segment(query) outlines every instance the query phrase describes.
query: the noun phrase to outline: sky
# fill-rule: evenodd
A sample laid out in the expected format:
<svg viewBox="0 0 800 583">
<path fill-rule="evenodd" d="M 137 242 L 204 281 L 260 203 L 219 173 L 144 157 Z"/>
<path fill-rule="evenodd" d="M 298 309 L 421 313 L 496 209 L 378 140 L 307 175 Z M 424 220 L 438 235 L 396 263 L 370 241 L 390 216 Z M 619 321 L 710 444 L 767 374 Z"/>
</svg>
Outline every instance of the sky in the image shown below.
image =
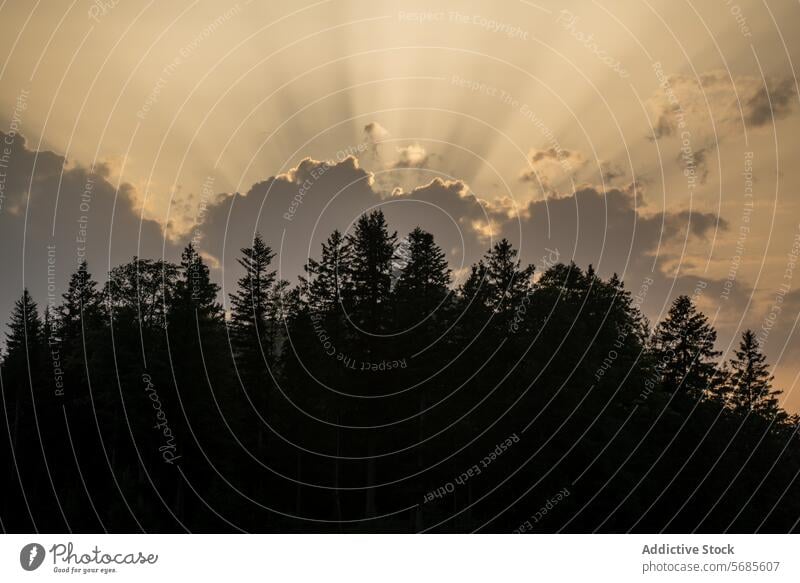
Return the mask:
<svg viewBox="0 0 800 583">
<path fill-rule="evenodd" d="M 41 304 L 56 301 L 82 258 L 101 282 L 109 268 L 134 256 L 176 259 L 186 242 L 195 240 L 227 295 L 239 276 L 236 256 L 258 230 L 275 250 L 280 276 L 293 282 L 333 228 L 347 231 L 361 212 L 380 207 L 401 237 L 418 224 L 436 234 L 458 279 L 500 237 L 511 239 L 525 261 L 543 268 L 554 259 L 594 265 L 603 277 L 619 272 L 653 323 L 662 318 L 676 294 L 690 294 L 719 330 L 718 349 L 730 356 L 744 328 L 754 328 L 767 354 L 788 409 L 800 410 L 798 312 L 800 308 L 800 201 L 798 82 L 800 4 L 796 2 L 719 1 L 713 2 L 378 1 L 258 2 L 93 0 L 0 2 L 0 244 L 0 314 L 7 314 L 26 285 Z"/>
</svg>

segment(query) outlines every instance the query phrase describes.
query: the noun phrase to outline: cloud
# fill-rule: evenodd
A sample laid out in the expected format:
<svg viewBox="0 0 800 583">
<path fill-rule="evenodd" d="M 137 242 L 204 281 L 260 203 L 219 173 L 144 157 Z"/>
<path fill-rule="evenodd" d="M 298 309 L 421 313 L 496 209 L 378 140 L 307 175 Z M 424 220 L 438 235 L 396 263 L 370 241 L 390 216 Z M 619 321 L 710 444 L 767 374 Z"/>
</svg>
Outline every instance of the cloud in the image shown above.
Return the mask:
<svg viewBox="0 0 800 583">
<path fill-rule="evenodd" d="M 198 229 L 200 250 L 228 295 L 241 275 L 237 261 L 242 247 L 249 246 L 258 230 L 277 253 L 274 265 L 282 278 L 295 282 L 309 256 L 318 256 L 321 244 L 334 228 L 347 232 L 361 213 L 380 207 L 401 237 L 418 225 L 434 234 L 455 274 L 464 274 L 500 236 L 508 238 L 519 250 L 522 261 L 537 264 L 549 250 L 557 249 L 562 261 L 573 259 L 582 266 L 592 263 L 602 276 L 621 272 L 634 290 L 646 276 L 655 280 L 644 308 L 654 315 L 677 293 L 691 293 L 698 279 L 690 274 L 695 255 L 681 246 L 686 238 L 702 250 L 716 229 L 725 229 L 728 225 L 712 213 L 667 212 L 644 216 L 637 210 L 632 189 L 584 186 L 571 193 L 515 206 L 512 200 L 490 202 L 476 195 L 464 181 L 436 179 L 410 190 L 381 191 L 372 174 L 359 166 L 357 158 L 349 157 L 337 163 L 305 158 L 294 168 L 252 185 L 245 193 L 213 194 Z M 108 268 L 137 256 L 178 258 L 182 244 L 165 240 L 157 222 L 140 219 L 132 187 L 124 185 L 117 191 L 107 179 L 108 169 L 101 166 L 94 173 L 81 165 L 68 166 L 62 156 L 43 150 L 34 169 L 34 155 L 19 136 L 14 143 L 14 162 L 3 189 L 7 205 L 0 215 L 0 238 L 6 251 L 0 260 L 5 279 L 0 298 L 0 310 L 8 313 L 24 282 L 39 302 L 47 302 L 48 244 L 56 247 L 56 302 L 78 260 L 76 240 L 82 227 L 86 233 L 86 253 L 92 273 L 102 281 Z M 745 304 L 745 291 L 736 288 L 726 309 L 734 310 Z M 709 296 L 724 283 L 711 280 L 707 282 Z M 545 151 L 536 162 L 559 158 Z M 5 211 L 17 207 L 17 215 Z M 89 221 L 78 227 L 84 216 Z M 33 185 L 27 197 L 27 183 Z"/>
<path fill-rule="evenodd" d="M 535 259 L 547 248 L 559 248 L 562 257 L 573 258 L 580 265 L 592 264 L 609 273 L 637 269 L 646 266 L 649 272 L 653 256 L 668 242 L 683 239 L 688 228 L 691 237 L 706 238 L 717 225 L 718 219 L 714 213 L 665 212 L 644 216 L 637 210 L 630 192 L 615 187 L 602 192 L 593 186 L 584 186 L 572 194 L 530 202 L 518 225 L 525 238 L 523 242 L 524 252 Z M 517 227 L 516 220 L 507 220 L 503 234 L 511 234 Z M 718 228 L 725 229 L 728 225 L 721 220 Z"/>
<path fill-rule="evenodd" d="M 790 78 L 777 82 L 773 82 L 766 87 L 762 87 L 751 97 L 746 101 L 747 111 L 746 118 L 750 125 L 757 127 L 765 124 L 771 121 L 773 117 L 777 120 L 788 116 L 796 101 L 796 89 L 794 80 Z"/>
<path fill-rule="evenodd" d="M 29 186 L 35 190 L 42 180 L 52 175 L 60 173 L 64 165 L 64 159 L 52 152 L 46 151 L 36 152 L 28 149 L 25 137 L 20 134 L 7 134 L 0 131 L 0 144 L 7 145 L 11 141 L 10 150 L 4 164 L 8 169 L 4 173 L 0 195 L 0 212 L 16 215 L 21 211 L 28 191 Z"/>
<path fill-rule="evenodd" d="M 0 208 L 0 243 L 4 252 L 0 255 L 0 270 L 3 274 L 3 284 L 0 288 L 0 314 L 8 315 L 15 300 L 26 286 L 40 304 L 48 301 L 48 293 L 53 301 L 59 301 L 68 280 L 81 259 L 87 259 L 93 275 L 102 282 L 109 267 L 128 261 L 134 256 L 179 258 L 180 246 L 164 239 L 161 228 L 157 222 L 140 218 L 140 209 L 134 206 L 134 187 L 124 183 L 117 189 L 110 181 L 110 168 L 100 163 L 93 170 L 78 164 L 68 164 L 64 156 L 46 150 L 32 151 L 21 134 L 11 135 L 0 132 L 0 144 L 8 138 L 12 145 L 2 189 L 3 204 Z"/>
<path fill-rule="evenodd" d="M 532 150 L 530 156 L 531 162 L 534 163 L 544 160 L 554 160 L 562 162 L 570 159 L 574 157 L 580 159 L 583 157 L 578 153 L 560 149 L 550 148 L 546 150 Z"/>
<path fill-rule="evenodd" d="M 604 182 L 610 182 L 620 178 L 625 178 L 625 171 L 617 164 L 607 161 L 601 161 L 600 165 L 601 177 Z"/>
<path fill-rule="evenodd" d="M 356 157 L 350 156 L 339 162 L 325 161 L 305 158 L 295 168 L 255 183 L 244 193 L 227 193 L 208 205 L 200 232 L 200 245 L 202 250 L 219 260 L 219 271 L 216 276 L 222 278 L 226 293 L 231 291 L 240 275 L 236 260 L 240 255 L 240 248 L 251 245 L 254 234 L 259 231 L 268 243 L 276 252 L 275 267 L 279 269 L 281 277 L 295 282 L 310 254 L 316 258 L 321 244 L 334 229 L 345 231 L 360 214 L 381 201 L 381 197 L 375 192 L 373 174 L 361 168 Z"/>
<path fill-rule="evenodd" d="M 636 208 L 632 189 L 584 186 L 571 193 L 517 205 L 512 199 L 489 201 L 473 193 L 465 181 L 436 179 L 409 190 L 382 191 L 371 173 L 360 167 L 357 159 L 351 156 L 337 163 L 305 158 L 294 168 L 252 185 L 245 193 L 213 194 L 196 232 L 201 251 L 229 294 L 241 273 L 236 262 L 242 247 L 249 246 L 257 230 L 278 253 L 274 264 L 284 278 L 295 282 L 309 256 L 317 256 L 322 242 L 334 228 L 347 232 L 361 213 L 380 207 L 401 236 L 418 225 L 434 234 L 455 271 L 467 269 L 497 238 L 506 237 L 519 249 L 523 260 L 536 263 L 547 249 L 557 249 L 564 260 L 574 259 L 581 265 L 594 264 L 600 273 L 624 272 L 635 279 L 654 272 L 666 283 L 672 276 L 676 259 L 691 263 L 691 253 L 683 254 L 680 245 L 687 235 L 703 249 L 714 229 L 727 226 L 712 213 L 667 212 L 644 216 Z M 94 173 L 81 165 L 67 166 L 63 157 L 49 151 L 40 152 L 34 169 L 34 154 L 19 136 L 14 142 L 14 162 L 4 185 L 5 206 L 0 216 L 0 239 L 6 252 L 0 260 L 6 282 L 0 295 L 0 309 L 7 312 L 22 289 L 22 271 L 25 266 L 25 282 L 42 302 L 47 288 L 47 244 L 56 245 L 58 293 L 77 264 L 79 221 L 85 218 L 86 252 L 92 272 L 101 279 L 107 268 L 128 260 L 133 256 L 178 258 L 182 243 L 164 239 L 162 228 L 153 220 L 141 220 L 131 185 L 122 185 L 118 191 L 107 179 L 108 170 L 100 165 Z M 567 157 L 583 159 L 568 153 L 561 155 L 546 151 L 537 156 L 536 163 Z"/>
<path fill-rule="evenodd" d="M 472 229 L 472 221 L 495 219 L 462 181 L 436 178 L 426 184 L 406 191 L 400 188 L 389 191 L 380 190 L 371 173 L 360 167 L 356 158 L 349 158 L 336 164 L 306 158 L 295 169 L 254 184 L 246 193 L 228 194 L 221 200 L 209 206 L 202 229 L 201 249 L 219 259 L 220 269 L 218 274 L 225 282 L 226 292 L 230 292 L 240 274 L 236 261 L 242 247 L 251 245 L 254 232 L 259 231 L 277 253 L 275 264 L 282 278 L 295 282 L 309 256 L 317 257 L 322 243 L 335 228 L 346 233 L 362 213 L 375 208 L 382 209 L 391 225 L 401 237 L 418 226 L 433 233 L 456 269 L 462 261 L 477 260 L 485 249 L 485 244 Z"/>
<path fill-rule="evenodd" d="M 387 130 L 377 122 L 370 122 L 364 126 L 363 130 L 366 138 L 371 142 L 376 143 L 382 141 L 390 135 L 389 131 Z"/>
<path fill-rule="evenodd" d="M 709 172 L 707 160 L 707 154 L 710 147 L 705 147 L 697 150 L 693 150 L 687 153 L 681 152 L 677 155 L 676 159 L 681 165 L 685 172 L 694 172 L 695 177 L 700 185 L 706 184 Z"/>
<path fill-rule="evenodd" d="M 398 169 L 409 168 L 426 168 L 428 164 L 429 158 L 425 148 L 416 143 L 408 146 L 397 148 L 398 156 L 397 160 L 390 164 L 390 168 Z"/>
<path fill-rule="evenodd" d="M 655 139 L 674 136 L 679 120 L 679 113 L 685 115 L 685 122 L 695 137 L 707 142 L 715 142 L 727 135 L 741 132 L 743 120 L 750 128 L 758 128 L 768 123 L 773 117 L 777 120 L 785 118 L 791 113 L 796 102 L 795 82 L 790 78 L 765 80 L 754 76 L 735 76 L 731 79 L 727 72 L 718 70 L 708 72 L 697 77 L 681 75 L 666 76 L 664 84 L 648 99 L 648 106 L 655 121 Z"/>
<path fill-rule="evenodd" d="M 673 298 L 679 294 L 692 295 L 709 315 L 720 309 L 719 317 L 726 322 L 720 330 L 721 339 L 732 331 L 737 318 L 746 308 L 750 289 L 738 286 L 730 291 L 725 302 L 718 301 L 727 280 L 708 277 L 703 271 L 706 254 L 712 238 L 721 231 L 727 231 L 728 223 L 712 212 L 693 211 L 661 212 L 645 215 L 637 207 L 631 188 L 610 188 L 603 191 L 595 186 L 584 186 L 571 194 L 533 201 L 513 219 L 503 220 L 501 229 L 494 236 L 507 237 L 519 248 L 521 261 L 536 265 L 538 271 L 552 251 L 557 251 L 561 262 L 573 260 L 583 269 L 591 263 L 602 277 L 609 277 L 613 272 L 622 275 L 627 289 L 636 294 L 645 289 L 642 308 L 649 317 L 656 320 L 663 316 Z"/>
<path fill-rule="evenodd" d="M 535 264 L 547 248 L 558 248 L 563 259 L 573 258 L 581 265 L 593 264 L 602 273 L 624 272 L 640 278 L 654 270 L 663 278 L 672 277 L 676 259 L 691 263 L 693 248 L 682 250 L 685 237 L 702 253 L 715 229 L 726 230 L 727 223 L 712 212 L 665 212 L 645 216 L 637 209 L 633 186 L 606 189 L 586 185 L 572 193 L 515 205 L 513 199 L 488 201 L 473 192 L 464 181 L 436 179 L 412 189 L 380 190 L 371 173 L 360 167 L 355 157 L 336 163 L 306 159 L 288 172 L 254 184 L 245 194 L 230 194 L 209 208 L 203 230 L 203 250 L 218 258 L 229 290 L 238 275 L 238 268 L 232 269 L 241 247 L 249 245 L 257 229 L 280 254 L 279 262 L 282 277 L 294 281 L 309 255 L 317 257 L 321 243 L 334 228 L 345 232 L 362 212 L 381 207 L 393 228 L 402 236 L 418 225 L 435 234 L 438 243 L 463 265 L 452 265 L 455 270 L 478 260 L 491 243 L 504 236 L 520 249 L 522 258 Z M 546 153 L 540 160 L 554 158 Z"/>
<path fill-rule="evenodd" d="M 415 221 L 424 223 L 421 226 L 435 234 L 443 248 L 464 249 L 464 255 L 475 260 L 480 256 L 487 240 L 500 232 L 502 224 L 506 219 L 491 204 L 475 195 L 462 180 L 444 180 L 437 177 L 426 184 L 415 188 L 407 192 L 400 190 L 393 191 L 392 200 L 404 202 L 393 210 L 394 216 L 405 225 L 412 225 Z"/>
<path fill-rule="evenodd" d="M 390 135 L 389 131 L 387 130 L 377 122 L 370 122 L 364 126 L 363 130 L 365 138 L 365 141 L 371 144 L 372 154 L 377 157 L 379 155 L 378 148 L 379 144 Z"/>
<path fill-rule="evenodd" d="M 556 194 L 566 185 L 571 185 L 571 177 L 585 164 L 586 160 L 581 152 L 552 147 L 544 150 L 532 149 L 529 153 L 529 166 L 521 172 L 519 178 L 521 182 L 528 182 L 540 185 L 546 194 Z"/>
</svg>

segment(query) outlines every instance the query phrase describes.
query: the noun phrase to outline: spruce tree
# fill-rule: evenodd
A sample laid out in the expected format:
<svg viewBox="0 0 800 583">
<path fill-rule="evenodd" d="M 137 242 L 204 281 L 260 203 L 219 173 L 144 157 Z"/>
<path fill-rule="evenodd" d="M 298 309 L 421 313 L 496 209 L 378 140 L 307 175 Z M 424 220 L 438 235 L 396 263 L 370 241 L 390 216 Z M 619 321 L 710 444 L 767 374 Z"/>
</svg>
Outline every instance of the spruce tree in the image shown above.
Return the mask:
<svg viewBox="0 0 800 583">
<path fill-rule="evenodd" d="M 21 371 L 27 370 L 30 363 L 37 360 L 31 361 L 31 357 L 37 355 L 40 351 L 43 332 L 42 322 L 38 312 L 37 305 L 26 288 L 25 288 L 21 297 L 15 302 L 8 326 L 9 330 L 6 334 L 6 344 L 7 354 L 3 362 L 7 368 L 13 367 Z"/>
<path fill-rule="evenodd" d="M 258 363 L 262 361 L 262 350 L 264 355 L 271 354 L 269 333 L 270 329 L 268 319 L 272 289 L 276 276 L 276 271 L 269 268 L 275 253 L 264 242 L 259 234 L 255 234 L 252 247 L 241 248 L 242 257 L 237 260 L 246 273 L 238 280 L 237 290 L 231 294 L 231 324 L 234 346 L 237 356 L 250 366 L 259 368 Z"/>
<path fill-rule="evenodd" d="M 338 230 L 334 231 L 322 245 L 322 251 L 320 260 L 310 259 L 305 267 L 306 277 L 301 280 L 305 294 L 305 298 L 311 311 L 320 314 L 330 314 L 340 309 L 340 305 L 344 298 L 352 296 L 351 257 L 351 248 L 348 240 L 344 238 Z"/>
<path fill-rule="evenodd" d="M 236 369 L 242 382 L 247 400 L 264 416 L 267 412 L 273 387 L 274 355 L 278 344 L 274 335 L 274 323 L 270 318 L 276 274 L 270 265 L 275 253 L 266 245 L 260 235 L 256 233 L 252 246 L 241 249 L 242 256 L 237 260 L 246 273 L 238 280 L 237 290 L 231 294 L 231 337 Z M 256 434 L 256 448 L 262 455 L 266 444 L 265 428 L 259 419 Z"/>
<path fill-rule="evenodd" d="M 740 344 L 729 364 L 730 374 L 727 385 L 730 405 L 736 412 L 751 412 L 767 415 L 775 413 L 778 408 L 777 397 L 781 392 L 772 389 L 773 377 L 766 362 L 766 356 L 762 353 L 757 339 L 753 331 L 748 329 L 743 332 Z"/>
<path fill-rule="evenodd" d="M 419 314 L 426 315 L 440 303 L 447 294 L 451 272 L 447 264 L 445 253 L 434 241 L 433 235 L 417 227 L 408 235 L 407 257 L 404 258 L 405 265 L 401 266 L 394 292 L 398 303 L 398 310 L 402 313 L 415 312 Z"/>
<path fill-rule="evenodd" d="M 678 391 L 696 398 L 703 396 L 711 388 L 716 372 L 715 360 L 721 353 L 715 350 L 716 332 L 705 315 L 698 311 L 689 297 L 683 294 L 675 299 L 665 320 L 656 327 L 653 340 L 653 353 L 656 369 L 660 374 L 664 390 L 671 393 Z"/>
<path fill-rule="evenodd" d="M 396 232 L 390 234 L 383 212 L 378 210 L 360 216 L 353 233 L 347 237 L 352 250 L 351 263 L 353 285 L 352 292 L 352 306 L 359 314 L 362 320 L 368 320 L 377 327 L 381 327 L 381 316 L 385 314 L 391 290 L 391 275 L 392 263 L 397 237 Z"/>
<path fill-rule="evenodd" d="M 184 249 L 181 256 L 180 271 L 180 276 L 175 285 L 175 296 L 173 300 L 174 311 L 181 314 L 191 313 L 193 321 L 196 314 L 198 321 L 203 322 L 217 319 L 222 314 L 222 309 L 217 300 L 219 286 L 211 281 L 209 269 L 191 241 Z"/>
<path fill-rule="evenodd" d="M 517 257 L 518 253 L 508 240 L 504 238 L 493 246 L 485 257 L 487 294 L 487 298 L 495 312 L 502 312 L 512 310 L 519 305 L 524 296 L 531 290 L 534 266 L 521 267 L 521 264 Z"/>
<path fill-rule="evenodd" d="M 6 334 L 6 355 L 3 361 L 4 380 L 11 389 L 8 393 L 12 400 L 9 407 L 13 414 L 13 438 L 18 435 L 21 413 L 24 402 L 30 401 L 29 393 L 40 389 L 40 382 L 43 376 L 45 347 L 44 329 L 37 309 L 37 305 L 25 287 L 21 297 L 15 302 L 8 326 L 9 330 Z"/>
<path fill-rule="evenodd" d="M 85 323 L 92 321 L 99 316 L 101 307 L 101 296 L 97 290 L 97 283 L 92 277 L 88 270 L 88 265 L 86 261 L 82 261 L 79 265 L 78 270 L 71 275 L 67 290 L 63 295 L 63 301 L 58 308 L 58 320 L 59 332 L 63 341 L 74 340 L 83 336 Z"/>
</svg>

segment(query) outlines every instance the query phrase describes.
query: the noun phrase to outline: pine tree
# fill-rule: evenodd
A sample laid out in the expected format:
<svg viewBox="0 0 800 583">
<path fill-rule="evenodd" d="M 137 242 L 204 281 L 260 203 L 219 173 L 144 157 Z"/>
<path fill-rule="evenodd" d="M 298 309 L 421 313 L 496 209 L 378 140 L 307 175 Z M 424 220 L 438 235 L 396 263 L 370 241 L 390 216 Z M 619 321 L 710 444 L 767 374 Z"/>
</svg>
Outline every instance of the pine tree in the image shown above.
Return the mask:
<svg viewBox="0 0 800 583">
<path fill-rule="evenodd" d="M 678 391 L 696 398 L 700 397 L 710 389 L 716 375 L 716 365 L 714 361 L 721 353 L 715 350 L 716 332 L 708 322 L 707 317 L 698 311 L 689 297 L 682 295 L 675 299 L 669 311 L 667 318 L 656 327 L 653 340 L 653 356 L 656 368 L 660 374 L 664 390 L 671 393 Z"/>
<path fill-rule="evenodd" d="M 270 266 L 275 253 L 266 245 L 260 235 L 256 233 L 252 247 L 241 249 L 242 257 L 237 260 L 246 272 L 238 281 L 237 290 L 231 294 L 231 338 L 237 372 L 248 400 L 263 415 L 267 414 L 273 382 L 276 348 L 279 344 L 275 336 L 275 326 L 270 316 L 273 310 L 274 288 L 277 273 Z M 260 423 L 256 432 L 256 448 L 262 455 L 266 444 L 265 427 Z"/>
<path fill-rule="evenodd" d="M 322 252 L 320 260 L 310 259 L 305 267 L 306 277 L 301 280 L 306 300 L 311 311 L 320 314 L 330 314 L 340 309 L 340 305 L 344 298 L 352 296 L 351 257 L 351 248 L 348 240 L 343 237 L 339 231 L 335 230 L 322 245 Z"/>
<path fill-rule="evenodd" d="M 101 297 L 97 290 L 97 283 L 92 277 L 88 270 L 88 263 L 82 260 L 77 271 L 71 275 L 67 290 L 63 295 L 63 301 L 58 310 L 58 325 L 60 335 L 64 341 L 76 339 L 82 337 L 84 330 L 84 323 L 93 320 L 99 316 L 101 307 Z"/>
<path fill-rule="evenodd" d="M 219 285 L 211 282 L 209 269 L 191 241 L 182 252 L 180 267 L 181 276 L 177 281 L 175 287 L 174 310 L 182 315 L 190 312 L 193 322 L 196 314 L 198 321 L 203 322 L 211 320 L 215 320 L 221 316 L 222 309 L 217 300 Z"/>
<path fill-rule="evenodd" d="M 23 412 L 26 403 L 30 402 L 31 393 L 39 389 L 43 370 L 44 340 L 42 323 L 37 310 L 37 305 L 25 287 L 21 297 L 15 302 L 8 326 L 9 330 L 6 334 L 7 353 L 3 361 L 3 378 L 5 386 L 4 391 L 7 395 L 6 411 L 12 411 L 11 443 L 16 444 L 20 435 Z"/>
<path fill-rule="evenodd" d="M 270 328 L 268 320 L 272 288 L 276 277 L 276 271 L 269 268 L 275 253 L 266 245 L 260 235 L 256 233 L 252 247 L 241 249 L 242 257 L 237 260 L 246 273 L 238 280 L 238 290 L 231 294 L 231 323 L 235 351 L 242 360 L 257 369 L 261 367 L 256 363 L 263 362 L 263 355 L 272 354 L 271 340 L 269 336 Z"/>
<path fill-rule="evenodd" d="M 21 297 L 15 302 L 8 326 L 10 330 L 6 333 L 7 339 L 6 343 L 7 349 L 7 354 L 4 362 L 7 367 L 18 365 L 22 368 L 27 369 L 31 352 L 38 351 L 41 345 L 43 329 L 41 320 L 38 313 L 37 305 L 26 288 L 25 288 Z"/>
<path fill-rule="evenodd" d="M 362 320 L 368 320 L 376 326 L 381 327 L 382 315 L 385 314 L 391 290 L 391 275 L 392 263 L 397 237 L 396 232 L 390 234 L 382 211 L 378 210 L 361 216 L 358 220 L 353 233 L 347 237 L 352 250 L 351 261 L 351 270 L 353 283 L 352 294 L 352 308 L 360 313 Z"/>
<path fill-rule="evenodd" d="M 426 315 L 438 305 L 448 293 L 451 272 L 447 264 L 445 253 L 434 241 L 433 235 L 417 227 L 408 236 L 407 254 L 403 259 L 404 264 L 400 268 L 394 292 L 398 305 L 398 310 L 402 313 L 414 313 Z"/>
<path fill-rule="evenodd" d="M 486 290 L 487 289 L 486 280 L 486 266 L 483 260 L 481 260 L 471 266 L 469 274 L 462 284 L 458 287 L 458 296 L 465 306 L 469 304 L 480 306 L 485 306 L 488 302 Z"/>
<path fill-rule="evenodd" d="M 493 246 L 491 250 L 485 256 L 487 296 L 488 301 L 495 312 L 500 312 L 512 310 L 519 305 L 525 295 L 530 293 L 534 271 L 534 266 L 521 267 L 521 263 L 517 258 L 518 252 L 512 246 L 508 240 L 504 238 Z"/>
<path fill-rule="evenodd" d="M 597 284 L 593 269 L 590 265 L 591 273 L 584 274 L 582 270 L 573 262 L 568 265 L 560 263 L 551 266 L 544 272 L 538 282 L 538 288 L 550 290 L 556 292 L 560 302 L 573 301 L 581 302 L 593 281 Z M 613 288 L 618 285 L 619 281 L 613 275 L 608 284 Z"/>
<path fill-rule="evenodd" d="M 751 412 L 767 415 L 774 414 L 778 408 L 777 397 L 781 391 L 772 390 L 773 376 L 770 374 L 765 355 L 761 352 L 759 343 L 753 331 L 748 329 L 743 332 L 740 344 L 729 364 L 731 373 L 726 384 L 728 388 L 729 402 L 734 410 L 740 412 Z"/>
</svg>

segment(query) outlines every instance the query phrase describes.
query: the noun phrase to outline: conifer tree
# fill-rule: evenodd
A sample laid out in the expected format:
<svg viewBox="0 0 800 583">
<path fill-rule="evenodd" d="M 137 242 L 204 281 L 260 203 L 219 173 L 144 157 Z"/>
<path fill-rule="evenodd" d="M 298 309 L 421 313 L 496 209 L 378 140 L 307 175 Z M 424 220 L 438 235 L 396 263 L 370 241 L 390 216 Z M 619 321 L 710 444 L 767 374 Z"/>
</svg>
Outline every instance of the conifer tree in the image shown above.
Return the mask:
<svg viewBox="0 0 800 583">
<path fill-rule="evenodd" d="M 259 369 L 264 356 L 272 353 L 271 340 L 269 336 L 270 328 L 268 320 L 271 294 L 276 276 L 275 270 L 270 268 L 274 253 L 264 242 L 260 235 L 256 233 L 252 246 L 241 249 L 242 256 L 237 260 L 246 273 L 237 281 L 237 290 L 231 294 L 231 324 L 234 346 L 237 356 L 249 366 Z"/>
<path fill-rule="evenodd" d="M 781 392 L 772 389 L 773 377 L 766 362 L 766 356 L 762 353 L 757 339 L 753 331 L 748 329 L 743 332 L 740 344 L 729 364 L 730 370 L 727 385 L 730 404 L 735 411 L 758 413 L 768 415 L 777 411 L 778 407 L 777 397 Z"/>
<path fill-rule="evenodd" d="M 434 241 L 433 235 L 417 227 L 408 236 L 407 256 L 404 260 L 405 264 L 401 269 L 394 292 L 398 303 L 397 309 L 402 313 L 415 312 L 425 315 L 439 304 L 447 294 L 451 272 L 447 264 L 445 253 Z"/>
<path fill-rule="evenodd" d="M 385 313 L 391 290 L 391 275 L 392 263 L 397 237 L 396 232 L 390 234 L 383 212 L 376 210 L 360 217 L 356 223 L 354 231 L 348 238 L 351 250 L 352 297 L 353 308 L 359 312 L 362 320 L 368 319 L 374 324 L 380 327 L 379 316 Z"/>
<path fill-rule="evenodd" d="M 306 275 L 302 282 L 308 304 L 312 312 L 323 314 L 330 314 L 340 309 L 340 305 L 344 298 L 352 296 L 351 248 L 348 240 L 344 238 L 338 230 L 334 231 L 322 245 L 322 251 L 320 260 L 310 259 L 305 267 Z"/>
<path fill-rule="evenodd" d="M 97 283 L 92 277 L 88 270 L 88 265 L 86 261 L 82 261 L 79 265 L 78 270 L 71 275 L 67 290 L 63 295 L 63 301 L 58 309 L 58 323 L 60 335 L 64 341 L 73 340 L 82 336 L 84 329 L 83 324 L 93 320 L 99 316 L 101 307 L 101 297 L 97 290 Z"/>
<path fill-rule="evenodd" d="M 20 298 L 15 302 L 8 326 L 9 330 L 6 334 L 7 355 L 4 361 L 6 367 L 17 366 L 21 370 L 26 369 L 31 361 L 30 357 L 36 355 L 40 350 L 43 330 L 41 319 L 38 313 L 37 305 L 26 288 Z"/>
<path fill-rule="evenodd" d="M 180 271 L 180 277 L 177 281 L 175 287 L 174 309 L 181 313 L 189 312 L 194 320 L 195 313 L 200 322 L 218 319 L 223 311 L 217 300 L 219 286 L 211 281 L 209 269 L 191 241 L 184 249 L 181 256 Z"/>
<path fill-rule="evenodd" d="M 656 327 L 653 340 L 653 355 L 661 377 L 664 390 L 671 393 L 678 391 L 696 398 L 701 397 L 711 386 L 715 377 L 716 365 L 714 361 L 720 354 L 714 347 L 716 332 L 709 323 L 706 316 L 698 311 L 689 297 L 682 295 L 675 299 L 666 318 Z"/>
<path fill-rule="evenodd" d="M 531 289 L 534 266 L 521 267 L 521 264 L 517 257 L 518 253 L 508 240 L 504 238 L 493 246 L 491 250 L 485 255 L 487 297 L 491 307 L 497 312 L 513 310 Z"/>
</svg>

